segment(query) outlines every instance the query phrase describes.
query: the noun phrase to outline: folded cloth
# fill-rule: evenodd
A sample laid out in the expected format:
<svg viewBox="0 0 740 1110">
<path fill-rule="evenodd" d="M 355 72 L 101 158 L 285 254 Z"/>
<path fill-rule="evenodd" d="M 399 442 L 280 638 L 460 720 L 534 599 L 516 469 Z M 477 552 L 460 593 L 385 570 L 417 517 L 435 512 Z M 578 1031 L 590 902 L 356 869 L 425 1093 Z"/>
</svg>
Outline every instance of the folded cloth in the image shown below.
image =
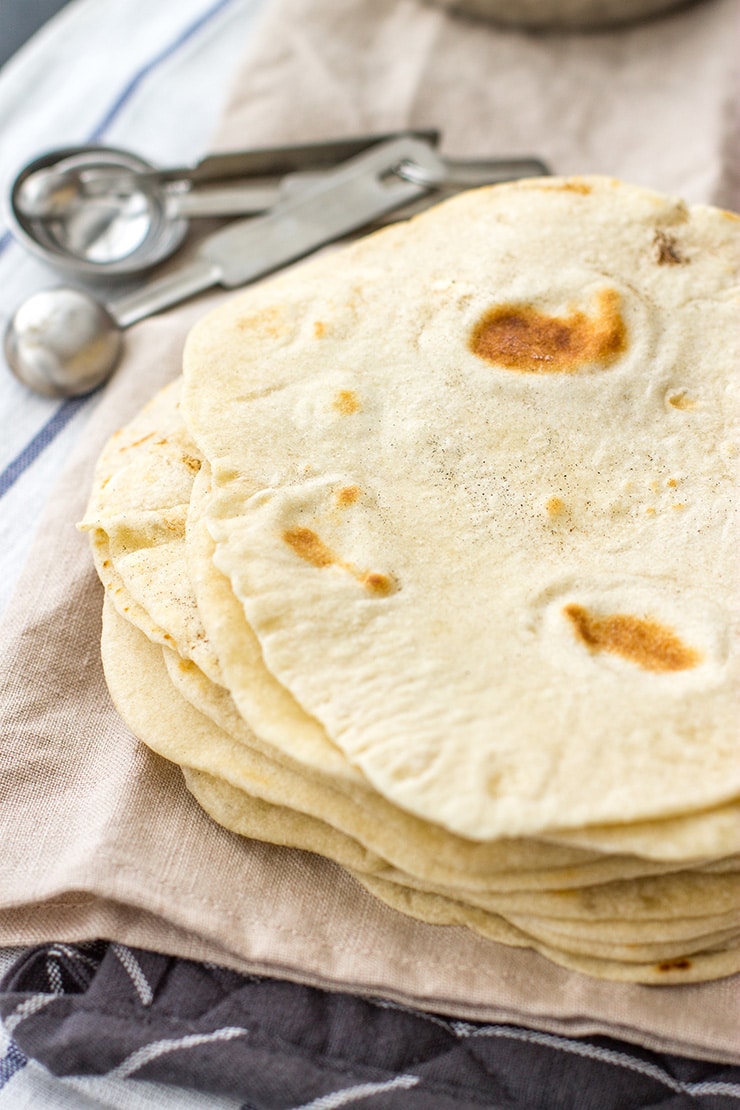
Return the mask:
<svg viewBox="0 0 740 1110">
<path fill-rule="evenodd" d="M 598 1106 L 600 1110 L 647 1110 L 658 1105 L 713 1110 L 736 1106 L 740 1091 L 740 1068 L 650 1052 L 607 1037 L 581 1039 L 534 1032 L 511 1025 L 471 1023 L 394 1005 L 384 1000 L 325 991 L 161 955 L 115 943 L 95 942 L 81 945 L 47 944 L 27 952 L 0 982 L 0 1016 L 13 1027 L 18 1048 L 56 1075 L 130 1077 L 248 1101 L 250 1107 L 283 1110 L 328 1096 L 325 1106 L 361 1101 L 363 1107 L 391 1110 L 464 1110 L 494 1105 L 500 1110 L 544 1110 L 582 1105 Z"/>
<path fill-rule="evenodd" d="M 552 965 L 531 951 L 507 949 L 461 929 L 423 925 L 381 906 L 335 866 L 317 857 L 244 840 L 214 825 L 191 799 L 176 769 L 145 750 L 125 728 L 108 700 L 98 652 L 101 594 L 83 537 L 73 528 L 84 509 L 95 459 L 107 437 L 179 370 L 183 339 L 194 320 L 224 294 L 216 294 L 135 326 L 126 333 L 127 358 L 90 413 L 85 437 L 56 486 L 1 633 L 0 702 L 4 735 L 0 774 L 0 945 L 105 939 L 311 986 L 374 995 L 461 1019 L 526 1025 L 557 1035 L 611 1035 L 656 1050 L 740 1064 L 740 976 L 700 985 L 657 989 L 596 981 Z M 714 0 L 662 21 L 606 36 L 530 37 L 467 23 L 414 0 L 379 0 L 342 7 L 329 0 L 275 0 L 235 90 L 217 141 L 222 148 L 405 126 L 439 125 L 455 154 L 537 152 L 559 170 L 601 170 L 716 202 L 731 184 L 727 103 L 731 73 L 727 0 Z M 689 120 L 697 145 L 684 141 Z M 609 83 L 608 103 L 598 94 Z"/>
<path fill-rule="evenodd" d="M 364 0 L 345 6 L 326 0 L 277 0 L 267 8 L 258 49 L 250 54 L 238 78 L 219 138 L 223 142 L 235 125 L 255 141 L 275 142 L 274 119 L 280 118 L 280 137 L 294 141 L 313 135 L 387 130 L 407 126 L 440 128 L 444 152 L 465 157 L 537 154 L 558 174 L 602 173 L 698 202 L 740 209 L 740 115 L 736 93 L 739 67 L 733 0 L 708 0 L 674 13 L 610 32 L 545 34 L 500 29 L 486 22 L 443 11 L 420 0 Z"/>
</svg>

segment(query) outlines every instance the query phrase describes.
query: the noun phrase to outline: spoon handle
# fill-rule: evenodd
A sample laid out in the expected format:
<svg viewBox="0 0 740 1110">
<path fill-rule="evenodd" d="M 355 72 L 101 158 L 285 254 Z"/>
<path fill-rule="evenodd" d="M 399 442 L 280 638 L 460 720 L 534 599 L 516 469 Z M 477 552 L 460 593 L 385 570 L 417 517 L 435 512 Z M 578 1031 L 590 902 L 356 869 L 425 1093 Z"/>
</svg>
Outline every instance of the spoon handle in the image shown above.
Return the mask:
<svg viewBox="0 0 740 1110">
<path fill-rule="evenodd" d="M 277 176 L 297 171 L 332 167 L 367 150 L 373 146 L 406 137 L 418 139 L 436 148 L 441 134 L 436 129 L 401 131 L 298 144 L 294 144 L 207 155 L 194 166 L 156 171 L 162 180 L 182 179 L 199 184 L 249 176 Z"/>
<path fill-rule="evenodd" d="M 145 318 L 195 295 L 219 283 L 220 271 L 218 264 L 200 256 L 169 273 L 106 305 L 107 310 L 121 328 L 125 328 Z"/>
<path fill-rule="evenodd" d="M 280 187 L 261 184 L 246 183 L 238 184 L 202 187 L 183 192 L 174 192 L 166 198 L 166 210 L 169 218 L 200 218 L 255 214 L 266 210 L 276 203 L 280 195 Z"/>
<path fill-rule="evenodd" d="M 198 246 L 195 258 L 106 307 L 113 319 L 123 328 L 160 310 L 218 284 L 230 289 L 270 272 L 309 253 L 422 195 L 426 188 L 393 175 L 394 168 L 406 160 L 412 160 L 431 174 L 441 173 L 441 160 L 426 143 L 406 138 L 380 144 L 312 180 L 305 180 L 300 188 L 286 191 L 281 199 L 266 215 L 235 222 L 205 237 Z"/>
</svg>

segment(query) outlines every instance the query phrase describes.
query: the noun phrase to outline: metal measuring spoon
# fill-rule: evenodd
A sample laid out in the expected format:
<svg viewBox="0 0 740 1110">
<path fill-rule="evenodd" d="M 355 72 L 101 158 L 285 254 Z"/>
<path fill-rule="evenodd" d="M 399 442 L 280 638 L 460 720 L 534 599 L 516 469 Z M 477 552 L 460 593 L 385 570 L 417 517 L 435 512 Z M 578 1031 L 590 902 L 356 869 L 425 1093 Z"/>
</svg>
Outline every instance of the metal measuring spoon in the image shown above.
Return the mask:
<svg viewBox="0 0 740 1110">
<path fill-rule="evenodd" d="M 495 160 L 475 166 L 443 159 L 424 141 L 408 137 L 379 144 L 323 174 L 303 179 L 299 187 L 286 191 L 266 215 L 234 223 L 202 239 L 192 260 L 113 303 L 102 304 L 83 291 L 65 288 L 35 294 L 18 309 L 5 334 L 5 353 L 11 369 L 19 379 L 38 392 L 57 397 L 85 394 L 106 380 L 114 370 L 122 350 L 122 331 L 133 323 L 217 284 L 229 289 L 266 274 L 384 216 L 415 203 L 427 203 L 435 188 L 451 183 L 453 187 L 549 173 L 547 167 L 537 159 Z"/>
<path fill-rule="evenodd" d="M 19 379 L 36 391 L 55 398 L 85 394 L 103 383 L 115 369 L 123 348 L 122 331 L 135 322 L 218 284 L 230 289 L 277 269 L 423 195 L 428 190 L 393 173 L 402 162 L 412 161 L 432 173 L 441 174 L 443 162 L 425 142 L 410 138 L 379 144 L 283 197 L 266 215 L 235 222 L 203 238 L 192 259 L 164 276 L 111 303 L 102 304 L 85 291 L 62 287 L 36 294 L 19 307 L 5 333 L 5 353 L 10 368 Z"/>
<path fill-rule="evenodd" d="M 14 234 L 28 249 L 56 268 L 83 278 L 130 276 L 144 272 L 170 256 L 183 242 L 190 218 L 255 214 L 274 205 L 282 188 L 291 188 L 299 174 L 324 171 L 382 142 L 409 135 L 435 146 L 440 136 L 436 130 L 365 136 L 209 155 L 193 166 L 158 169 L 132 152 L 104 146 L 68 147 L 39 156 L 19 171 L 10 189 L 8 212 Z"/>
<path fill-rule="evenodd" d="M 144 174 L 122 173 L 116 165 L 93 165 L 75 158 L 36 172 L 23 181 L 15 199 L 18 210 L 37 227 L 41 225 L 62 256 L 74 266 L 87 263 L 128 272 L 162 259 L 151 231 L 156 228 L 159 242 L 165 236 L 170 251 L 182 237 L 172 226 L 193 218 L 208 218 L 258 214 L 274 205 L 284 190 L 296 183 L 292 174 L 273 185 L 249 182 L 193 188 L 189 183 L 181 181 L 159 185 Z"/>
</svg>

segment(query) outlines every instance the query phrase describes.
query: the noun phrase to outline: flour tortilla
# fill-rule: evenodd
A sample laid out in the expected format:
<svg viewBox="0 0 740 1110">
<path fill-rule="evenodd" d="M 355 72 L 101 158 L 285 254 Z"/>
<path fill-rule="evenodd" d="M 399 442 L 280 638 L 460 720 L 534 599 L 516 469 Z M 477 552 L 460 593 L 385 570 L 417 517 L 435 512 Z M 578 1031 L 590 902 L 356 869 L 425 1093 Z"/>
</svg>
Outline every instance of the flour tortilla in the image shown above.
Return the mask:
<svg viewBox="0 0 740 1110">
<path fill-rule="evenodd" d="M 532 938 L 529 945 L 556 964 L 598 978 L 655 985 L 673 985 L 703 981 L 731 975 L 740 970 L 740 946 L 720 944 L 705 951 L 687 956 L 673 956 L 655 961 L 633 963 L 573 953 Z M 492 939 L 499 926 L 486 912 L 435 894 L 411 890 L 376 877 L 355 873 L 354 877 L 360 885 L 389 906 L 416 919 L 438 925 L 462 925 Z M 504 943 L 518 944 L 514 938 Z"/>
<path fill-rule="evenodd" d="M 183 569 L 184 502 L 194 474 L 198 474 L 195 521 L 205 540 L 205 570 L 209 567 L 213 544 L 202 526 L 203 493 L 207 488 L 207 463 L 201 472 L 197 450 L 186 434 L 178 413 L 179 381 L 164 389 L 107 447 L 100 462 L 85 524 L 90 530 L 97 569 L 117 610 L 156 642 L 176 647 L 184 657 L 203 661 L 203 650 L 212 675 L 220 675 L 220 668 L 199 621 Z M 721 849 L 715 833 L 724 833 L 724 849 L 729 847 L 729 837 L 738 830 L 737 811 L 719 811 L 694 820 L 665 821 L 658 824 L 602 830 L 599 846 L 614 851 L 616 839 L 657 859 L 674 858 L 677 867 L 691 857 L 707 857 Z M 529 870 L 496 874 L 496 890 L 583 884 L 664 870 L 621 858 L 560 870 L 552 864 L 572 862 L 574 857 L 557 860 L 540 845 L 501 845 L 509 859 L 487 857 L 486 867 L 499 867 L 507 862 Z M 249 690 L 267 684 L 270 694 L 289 702 L 289 696 L 266 674 L 256 641 L 247 626 L 244 633 L 253 646 L 253 681 Z M 425 869 L 423 851 L 412 858 L 412 872 L 426 881 L 456 885 L 454 876 Z M 119 542 L 126 579 L 117 573 L 107 532 L 96 526 L 102 523 Z M 232 710 L 230 721 L 248 734 L 262 752 L 280 759 L 282 752 L 260 743 Z M 319 738 L 316 755 L 322 768 L 333 769 L 327 754 L 337 762 L 337 752 Z M 162 618 L 159 624 L 130 595 L 128 583 Z M 391 838 L 396 842 L 414 841 L 413 819 L 407 819 L 404 833 Z M 542 874 L 533 865 L 532 847 L 540 865 L 551 864 Z M 464 870 L 466 852 L 456 854 L 455 866 Z M 439 851 L 424 826 L 420 828 L 421 837 Z M 593 837 L 594 830 L 579 830 L 581 838 Z M 306 769 L 288 756 L 288 766 Z M 250 655 L 243 651 L 238 656 L 241 666 Z M 409 863 L 408 853 L 402 853 L 401 868 Z M 346 764 L 340 755 L 337 766 L 346 773 Z M 228 591 L 228 586 L 216 571 L 214 577 Z M 221 688 L 216 698 L 230 696 Z"/>
<path fill-rule="evenodd" d="M 192 481 L 202 462 L 183 424 L 179 410 L 180 379 L 176 380 L 161 391 L 123 428 L 110 439 L 97 463 L 89 503 L 80 528 L 90 533 L 95 566 L 110 598 L 124 617 L 137 625 L 150 639 L 176 650 L 185 658 L 193 660 L 214 682 L 221 682 L 220 668 L 205 634 L 187 572 L 184 536 Z"/>
<path fill-rule="evenodd" d="M 483 847 L 454 837 L 395 808 L 367 789 L 347 788 L 318 775 L 306 776 L 304 768 L 283 760 L 248 729 L 236 711 L 227 692 L 209 682 L 195 667 L 184 665 L 172 652 L 165 651 L 162 657 L 173 687 L 191 706 L 229 736 L 271 760 L 272 803 L 291 806 L 327 820 L 334 828 L 371 847 L 385 859 L 388 873 L 392 862 L 410 879 L 412 875 L 423 884 L 447 885 L 475 901 L 475 890 L 484 898 L 486 892 L 550 889 L 583 886 L 677 870 L 676 864 L 652 864 L 638 858 L 620 857 L 585 857 L 576 863 L 545 853 L 537 843 L 511 844 L 505 841 Z M 199 758 L 208 760 L 215 776 L 226 776 L 215 758 L 216 745 L 208 742 Z M 244 787 L 250 793 L 265 797 L 264 779 Z M 524 865 L 550 859 L 549 868 Z M 502 864 L 514 860 L 518 865 L 512 870 L 504 870 Z M 197 756 L 194 750 L 184 761 L 193 763 Z M 154 658 L 148 667 L 156 669 L 158 662 Z M 129 650 L 135 648 L 128 633 Z M 733 866 L 740 871 L 740 859 Z"/>
<path fill-rule="evenodd" d="M 358 782 L 355 772 L 290 695 L 266 669 L 258 641 L 251 630 L 225 576 L 212 563 L 215 547 L 207 525 L 206 513 L 210 495 L 210 468 L 205 461 L 194 482 L 188 518 L 188 568 L 210 643 L 216 646 L 225 683 L 233 690 L 241 712 L 262 738 L 268 735 L 277 759 L 281 752 L 300 761 L 305 771 L 335 775 Z M 740 852 L 740 805 L 734 804 L 689 817 L 548 834 L 552 844 L 622 855 L 630 854 L 647 859 L 678 864 L 690 861 L 700 864 L 710 859 Z M 539 842 L 536 850 L 542 867 L 567 866 L 568 860 L 557 858 Z M 517 861 L 520 867 L 532 866 L 524 843 Z M 622 858 L 612 861 L 613 875 L 629 871 Z M 596 870 L 605 871 L 607 863 L 592 856 L 594 878 Z M 209 696 L 203 687 L 199 709 Z M 489 867 L 495 866 L 493 853 L 489 854 Z M 466 871 L 466 865 L 460 859 L 457 866 Z M 632 866 L 632 874 L 641 870 Z M 514 848 L 509 841 L 508 853 Z"/>
<path fill-rule="evenodd" d="M 230 736 L 197 711 L 170 685 L 161 650 L 105 603 L 102 648 L 107 681 L 117 707 L 139 737 L 160 754 L 174 762 L 212 773 L 212 769 L 250 796 L 287 808 L 327 825 L 326 838 L 340 832 L 315 812 L 307 814 L 302 805 L 320 810 L 311 796 L 315 789 L 267 761 L 247 745 L 235 743 Z M 489 911 L 561 918 L 561 929 L 567 920 L 610 921 L 621 918 L 634 924 L 644 919 L 650 925 L 674 918 L 705 920 L 710 913 L 740 916 L 737 872 L 717 875 L 686 871 L 606 882 L 580 888 L 499 892 L 492 890 L 478 895 L 478 906 Z M 379 871 L 386 865 L 385 859 L 373 852 L 370 870 Z M 401 873 L 391 881 L 407 885 L 410 877 Z M 442 889 L 443 894 L 459 898 L 462 892 Z M 173 666 L 173 672 L 183 667 L 182 663 Z M 372 824 L 360 822 L 368 831 Z M 322 853 L 334 857 L 329 849 Z"/>
<path fill-rule="evenodd" d="M 686 905 L 705 906 L 735 877 L 700 877 L 698 892 L 691 885 L 696 879 L 687 874 L 626 883 L 611 883 L 581 891 L 518 893 L 491 898 L 493 908 L 482 909 L 437 892 L 416 892 L 407 887 L 407 877 L 391 873 L 391 882 L 382 875 L 384 862 L 322 821 L 263 801 L 206 774 L 204 789 L 198 790 L 198 772 L 188 769 L 188 782 L 195 782 L 195 793 L 221 822 L 243 833 L 253 830 L 263 839 L 316 851 L 353 869 L 359 868 L 370 890 L 374 879 L 380 882 L 381 896 L 394 903 L 388 892 L 406 891 L 401 901 L 411 907 L 432 905 L 443 920 L 459 921 L 502 943 L 526 945 L 544 951 L 554 950 L 574 966 L 582 959 L 599 958 L 593 970 L 613 978 L 616 964 L 639 964 L 639 971 L 626 975 L 623 968 L 617 977 L 641 980 L 644 957 L 664 961 L 704 952 L 709 947 L 728 946 L 737 931 L 729 929 L 708 934 L 702 930 L 708 918 L 696 917 L 696 935 L 675 940 L 672 927 L 652 918 L 633 921 L 633 935 L 628 946 L 615 939 L 613 922 L 608 922 L 601 937 L 597 921 L 589 932 L 583 928 L 589 922 L 552 921 L 529 917 L 530 930 L 521 930 L 509 915 L 510 908 L 528 910 L 563 904 L 568 910 L 580 905 L 588 916 L 594 907 L 616 907 L 625 915 L 633 909 L 670 914 Z M 148 640 L 135 626 L 121 617 L 109 600 L 104 607 L 103 659 L 109 687 L 117 706 L 137 734 L 167 758 L 186 762 L 193 754 L 207 765 L 213 755 L 217 764 L 238 783 L 247 746 L 233 743 L 167 685 L 163 654 L 174 655 Z M 247 785 L 261 787 L 260 777 L 246 774 Z M 179 660 L 174 671 L 187 671 L 191 665 Z"/>
<path fill-rule="evenodd" d="M 565 846 L 569 844 L 598 852 L 636 854 L 648 859 L 667 861 L 703 861 L 713 856 L 740 853 L 740 802 L 733 802 L 715 809 L 698 813 L 688 817 L 668 818 L 661 821 L 643 822 L 622 825 L 592 826 L 582 829 L 553 833 L 551 842 Z"/>
<path fill-rule="evenodd" d="M 738 219 L 606 179 L 519 182 L 463 195 L 419 217 L 238 296 L 198 324 L 187 341 L 183 409 L 186 425 L 214 473 L 208 527 L 216 543 L 214 563 L 228 578 L 272 674 L 382 795 L 402 808 L 462 836 L 483 840 L 680 817 L 735 803 L 740 796 L 738 721 L 737 458 L 732 425 L 736 409 Z"/>
<path fill-rule="evenodd" d="M 691 978 L 686 977 L 688 969 L 680 967 L 661 970 L 655 967 L 656 961 L 679 960 L 706 946 L 718 947 L 737 937 L 737 929 L 695 940 L 625 946 L 626 961 L 618 961 L 613 954 L 620 950 L 614 941 L 607 942 L 600 950 L 612 952 L 612 958 L 591 958 L 590 953 L 569 951 L 570 938 L 553 935 L 551 945 L 503 917 L 425 892 L 408 890 L 383 878 L 354 872 L 359 884 L 388 905 L 420 920 L 429 921 L 436 925 L 464 925 L 497 942 L 515 947 L 532 947 L 564 966 L 603 978 L 653 982 L 670 982 L 701 981 L 703 972 L 726 966 L 737 967 L 724 952 L 721 959 L 702 956 L 699 967 L 693 967 Z M 187 786 L 200 804 L 218 823 L 247 836 L 261 837 L 269 829 L 276 843 L 288 847 L 302 847 L 312 835 L 298 814 L 249 799 L 212 776 L 184 767 L 183 773 Z M 624 965 L 641 961 L 640 957 L 650 959 L 650 966 L 631 970 Z M 579 940 L 579 946 L 597 949 L 594 940 L 584 944 Z"/>
</svg>

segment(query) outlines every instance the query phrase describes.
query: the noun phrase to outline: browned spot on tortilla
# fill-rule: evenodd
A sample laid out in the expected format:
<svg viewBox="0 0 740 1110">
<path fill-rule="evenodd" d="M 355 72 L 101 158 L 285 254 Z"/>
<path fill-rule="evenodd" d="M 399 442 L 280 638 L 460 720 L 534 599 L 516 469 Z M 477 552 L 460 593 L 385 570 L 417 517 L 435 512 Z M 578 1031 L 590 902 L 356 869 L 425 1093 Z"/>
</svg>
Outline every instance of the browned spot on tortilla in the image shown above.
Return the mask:
<svg viewBox="0 0 740 1110">
<path fill-rule="evenodd" d="M 570 192 L 582 195 L 588 195 L 593 191 L 591 185 L 585 182 L 575 179 L 571 179 L 560 184 L 556 187 L 561 191 Z"/>
<path fill-rule="evenodd" d="M 595 314 L 589 315 L 576 308 L 563 317 L 543 313 L 529 304 L 506 304 L 497 306 L 485 313 L 473 330 L 469 343 L 471 351 L 482 359 L 515 371 L 533 373 L 572 373 L 589 364 L 610 365 L 627 347 L 626 327 L 619 311 L 620 297 L 616 290 L 608 288 L 598 294 Z"/>
<path fill-rule="evenodd" d="M 565 512 L 565 503 L 558 497 L 553 495 L 546 503 L 546 510 L 551 517 L 561 517 Z"/>
<path fill-rule="evenodd" d="M 314 334 L 316 338 L 321 338 L 325 333 L 326 328 L 323 321 L 319 320 L 315 321 L 313 326 Z"/>
<path fill-rule="evenodd" d="M 262 335 L 273 337 L 279 336 L 283 330 L 283 324 L 284 320 L 283 311 L 279 306 L 270 306 L 254 314 L 237 319 L 233 325 L 240 331 L 252 330 Z"/>
<path fill-rule="evenodd" d="M 386 596 L 393 592 L 395 588 L 395 582 L 390 576 L 376 572 L 366 572 L 357 576 L 360 583 L 371 593 L 377 596 Z"/>
<path fill-rule="evenodd" d="M 350 415 L 355 413 L 361 409 L 361 405 L 354 391 L 350 390 L 339 390 L 335 396 L 333 402 L 333 408 L 343 415 Z"/>
<path fill-rule="evenodd" d="M 201 469 L 202 463 L 200 459 L 194 456 L 186 454 L 182 456 L 182 462 L 187 468 L 196 473 Z"/>
<path fill-rule="evenodd" d="M 687 970 L 691 968 L 692 964 L 691 960 L 685 957 L 672 960 L 668 960 L 660 963 L 657 966 L 657 970 L 661 972 L 666 972 L 676 970 Z"/>
<path fill-rule="evenodd" d="M 351 563 L 341 560 L 333 550 L 327 546 L 313 530 L 301 526 L 283 532 L 283 538 L 299 557 L 320 569 L 334 565 L 349 573 L 370 593 L 379 597 L 395 592 L 397 585 L 392 576 L 376 572 L 359 569 Z"/>
<path fill-rule="evenodd" d="M 686 504 L 684 503 L 675 503 L 672 507 L 673 509 L 678 511 L 682 511 L 686 509 Z"/>
<path fill-rule="evenodd" d="M 646 620 L 627 614 L 613 614 L 606 616 L 597 616 L 578 604 L 570 604 L 564 607 L 564 613 L 572 623 L 577 635 L 592 652 L 606 651 L 617 655 L 651 672 L 673 672 L 689 669 L 697 665 L 701 658 L 700 653 L 684 644 L 673 630 L 652 620 Z"/>
<path fill-rule="evenodd" d="M 548 178 L 541 179 L 535 178 L 527 181 L 526 187 L 532 189 L 538 189 L 542 191 L 565 192 L 586 195 L 592 193 L 593 187 L 587 182 L 576 177 L 565 179 L 554 183 Z"/>
<path fill-rule="evenodd" d="M 687 391 L 680 391 L 668 397 L 668 403 L 673 407 L 682 411 L 687 411 L 695 408 L 697 403 L 688 396 Z"/>
<path fill-rule="evenodd" d="M 103 561 L 102 565 L 105 569 L 106 568 L 110 567 L 111 563 L 112 562 L 108 559 L 107 559 Z"/>
<path fill-rule="evenodd" d="M 148 440 L 152 438 L 155 433 L 151 432 L 137 440 L 123 446 L 121 450 L 126 450 L 134 448 L 139 446 Z"/>
<path fill-rule="evenodd" d="M 677 240 L 663 231 L 657 230 L 653 240 L 653 244 L 655 251 L 656 260 L 659 265 L 680 265 L 685 264 L 689 261 L 683 256 L 678 248 Z"/>
<path fill-rule="evenodd" d="M 337 504 L 341 507 L 346 507 L 355 503 L 360 496 L 361 492 L 360 488 L 355 485 L 342 487 L 335 493 Z"/>
<path fill-rule="evenodd" d="M 666 480 L 666 485 L 670 488 L 676 488 L 678 484 L 677 480 L 672 478 Z"/>
<path fill-rule="evenodd" d="M 318 535 L 310 529 L 302 527 L 297 527 L 283 532 L 283 538 L 299 557 L 319 568 L 329 566 L 337 562 L 337 558 L 334 552 L 324 544 Z"/>
<path fill-rule="evenodd" d="M 501 792 L 502 776 L 500 773 L 494 772 L 488 774 L 485 784 L 486 790 L 489 796 L 494 798 L 499 796 Z"/>
</svg>

